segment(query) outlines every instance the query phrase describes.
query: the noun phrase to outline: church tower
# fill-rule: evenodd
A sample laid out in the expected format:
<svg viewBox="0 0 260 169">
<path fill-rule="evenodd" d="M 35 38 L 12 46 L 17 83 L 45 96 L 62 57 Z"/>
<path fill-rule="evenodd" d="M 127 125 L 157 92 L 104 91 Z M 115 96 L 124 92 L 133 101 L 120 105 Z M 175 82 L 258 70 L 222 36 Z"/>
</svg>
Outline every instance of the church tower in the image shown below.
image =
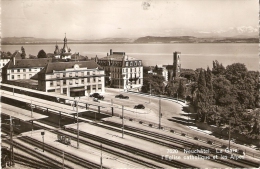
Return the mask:
<svg viewBox="0 0 260 169">
<path fill-rule="evenodd" d="M 54 52 L 55 55 L 59 55 L 60 53 L 59 47 L 58 46 L 56 41 L 55 51 Z"/>
<path fill-rule="evenodd" d="M 181 62 L 180 60 L 181 52 L 179 52 L 175 51 L 173 54 L 173 77 L 174 79 L 180 75 L 181 71 Z"/>
<path fill-rule="evenodd" d="M 62 53 L 69 53 L 71 51 L 69 47 L 68 49 L 67 42 L 66 34 L 65 32 L 64 44 L 62 49 Z"/>
</svg>

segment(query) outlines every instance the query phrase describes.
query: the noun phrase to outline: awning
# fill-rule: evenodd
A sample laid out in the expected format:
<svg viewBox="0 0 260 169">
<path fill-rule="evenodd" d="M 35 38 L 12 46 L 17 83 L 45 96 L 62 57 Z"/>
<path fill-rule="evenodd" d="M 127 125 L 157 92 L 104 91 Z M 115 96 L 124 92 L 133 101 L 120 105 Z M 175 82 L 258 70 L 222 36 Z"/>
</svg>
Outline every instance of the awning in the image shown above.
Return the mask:
<svg viewBox="0 0 260 169">
<path fill-rule="evenodd" d="M 70 92 L 74 92 L 85 91 L 85 89 L 70 89 Z"/>
</svg>

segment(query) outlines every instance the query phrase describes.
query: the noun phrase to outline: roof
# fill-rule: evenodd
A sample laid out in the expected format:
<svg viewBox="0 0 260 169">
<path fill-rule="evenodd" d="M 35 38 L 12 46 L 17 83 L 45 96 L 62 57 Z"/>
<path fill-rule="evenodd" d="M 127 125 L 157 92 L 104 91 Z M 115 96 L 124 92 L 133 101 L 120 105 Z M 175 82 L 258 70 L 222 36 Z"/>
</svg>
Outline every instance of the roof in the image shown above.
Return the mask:
<svg viewBox="0 0 260 169">
<path fill-rule="evenodd" d="M 15 60 L 15 66 L 11 60 L 8 64 L 8 69 L 15 68 L 26 68 L 39 67 L 43 67 L 47 65 L 47 63 L 53 62 L 51 58 L 39 58 L 37 59 L 19 59 Z"/>
<path fill-rule="evenodd" d="M 83 68 L 94 69 L 99 68 L 97 69 L 102 70 L 102 67 L 97 64 L 96 62 L 92 61 L 80 61 L 78 62 L 55 62 L 49 63 L 38 73 L 50 74 L 48 73 L 53 73 L 53 70 L 58 71 L 64 71 L 64 70 L 69 68 L 73 68 L 75 64 L 79 65 L 79 68 Z"/>
<path fill-rule="evenodd" d="M 15 59 L 22 59 L 21 53 L 19 51 L 15 51 L 12 55 L 11 58 L 15 57 Z"/>
<path fill-rule="evenodd" d="M 125 60 L 123 61 L 131 60 L 129 61 L 134 60 L 139 60 L 141 59 L 137 59 L 126 55 L 113 54 L 99 59 L 100 60 L 113 60 L 120 61 Z"/>
</svg>

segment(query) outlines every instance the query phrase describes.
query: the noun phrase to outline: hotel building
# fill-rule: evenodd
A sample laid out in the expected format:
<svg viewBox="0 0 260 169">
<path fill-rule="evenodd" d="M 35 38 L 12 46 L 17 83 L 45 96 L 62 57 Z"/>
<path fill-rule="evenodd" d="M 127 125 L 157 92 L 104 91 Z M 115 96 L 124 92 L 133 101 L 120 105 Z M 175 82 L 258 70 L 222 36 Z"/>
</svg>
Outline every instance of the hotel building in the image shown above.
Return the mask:
<svg viewBox="0 0 260 169">
<path fill-rule="evenodd" d="M 112 52 L 112 50 L 110 50 L 110 54 L 107 54 L 107 57 L 101 58 L 100 59 L 96 57 L 95 60 L 97 64 L 104 68 L 106 76 L 105 80 L 105 84 L 108 86 L 112 87 L 119 88 L 126 90 L 140 90 L 143 84 L 143 69 L 142 60 L 136 59 L 132 57 L 125 55 L 125 52 Z"/>
</svg>

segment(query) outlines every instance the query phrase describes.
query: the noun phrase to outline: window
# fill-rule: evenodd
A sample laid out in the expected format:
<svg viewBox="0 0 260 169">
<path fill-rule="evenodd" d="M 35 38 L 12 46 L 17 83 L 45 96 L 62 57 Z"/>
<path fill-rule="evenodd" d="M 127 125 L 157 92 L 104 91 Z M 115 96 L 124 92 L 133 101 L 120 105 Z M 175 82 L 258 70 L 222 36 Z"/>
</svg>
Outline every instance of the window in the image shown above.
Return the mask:
<svg viewBox="0 0 260 169">
<path fill-rule="evenodd" d="M 126 66 L 128 66 L 128 62 L 126 62 Z"/>
<path fill-rule="evenodd" d="M 26 69 L 23 69 L 23 72 L 26 72 Z"/>
<path fill-rule="evenodd" d="M 78 79 L 75 79 L 75 83 L 78 84 L 79 83 Z"/>
<path fill-rule="evenodd" d="M 130 66 L 133 66 L 133 62 L 130 62 Z"/>
<path fill-rule="evenodd" d="M 72 77 L 72 73 L 69 73 L 69 77 Z"/>
<path fill-rule="evenodd" d="M 31 68 L 29 68 L 29 71 L 31 71 Z"/>
<path fill-rule="evenodd" d="M 102 86 L 102 84 L 98 84 L 98 90 L 101 90 Z"/>
<path fill-rule="evenodd" d="M 92 88 L 94 90 L 96 90 L 96 85 L 93 85 Z"/>
<path fill-rule="evenodd" d="M 63 88 L 63 94 L 67 94 L 67 88 Z"/>
<path fill-rule="evenodd" d="M 56 81 L 57 86 L 60 86 L 60 81 Z"/>
<path fill-rule="evenodd" d="M 13 68 L 11 71 L 12 72 L 14 72 Z"/>
<path fill-rule="evenodd" d="M 66 85 L 66 80 L 63 80 L 63 85 Z"/>
<path fill-rule="evenodd" d="M 69 83 L 71 86 L 73 84 L 72 80 L 70 80 Z"/>
<path fill-rule="evenodd" d="M 87 82 L 90 82 L 90 78 L 87 78 Z"/>
<path fill-rule="evenodd" d="M 98 82 L 101 82 L 101 77 L 99 77 L 98 80 Z"/>
<path fill-rule="evenodd" d="M 20 69 L 17 69 L 17 72 L 20 72 Z"/>
<path fill-rule="evenodd" d="M 63 77 L 66 77 L 66 73 L 63 73 Z"/>
<path fill-rule="evenodd" d="M 93 78 L 93 82 L 96 82 L 96 78 L 94 76 Z"/>
<path fill-rule="evenodd" d="M 84 72 L 81 72 L 81 76 L 83 77 L 84 76 Z"/>
<path fill-rule="evenodd" d="M 134 64 L 134 66 L 137 66 L 137 61 L 135 61 Z"/>
<path fill-rule="evenodd" d="M 60 74 L 56 74 L 56 78 L 60 78 Z"/>
<path fill-rule="evenodd" d="M 23 79 L 26 79 L 26 74 L 23 74 Z"/>
<path fill-rule="evenodd" d="M 14 79 L 14 75 L 12 75 L 12 79 Z"/>
<path fill-rule="evenodd" d="M 53 86 L 53 81 L 50 81 L 50 86 Z"/>
<path fill-rule="evenodd" d="M 87 75 L 90 75 L 90 72 L 87 72 Z"/>
<path fill-rule="evenodd" d="M 141 61 L 139 61 L 139 66 L 141 66 Z"/>
<path fill-rule="evenodd" d="M 84 79 L 81 79 L 81 83 L 84 84 Z"/>
<path fill-rule="evenodd" d="M 78 72 L 75 72 L 75 76 L 78 77 Z"/>
</svg>

